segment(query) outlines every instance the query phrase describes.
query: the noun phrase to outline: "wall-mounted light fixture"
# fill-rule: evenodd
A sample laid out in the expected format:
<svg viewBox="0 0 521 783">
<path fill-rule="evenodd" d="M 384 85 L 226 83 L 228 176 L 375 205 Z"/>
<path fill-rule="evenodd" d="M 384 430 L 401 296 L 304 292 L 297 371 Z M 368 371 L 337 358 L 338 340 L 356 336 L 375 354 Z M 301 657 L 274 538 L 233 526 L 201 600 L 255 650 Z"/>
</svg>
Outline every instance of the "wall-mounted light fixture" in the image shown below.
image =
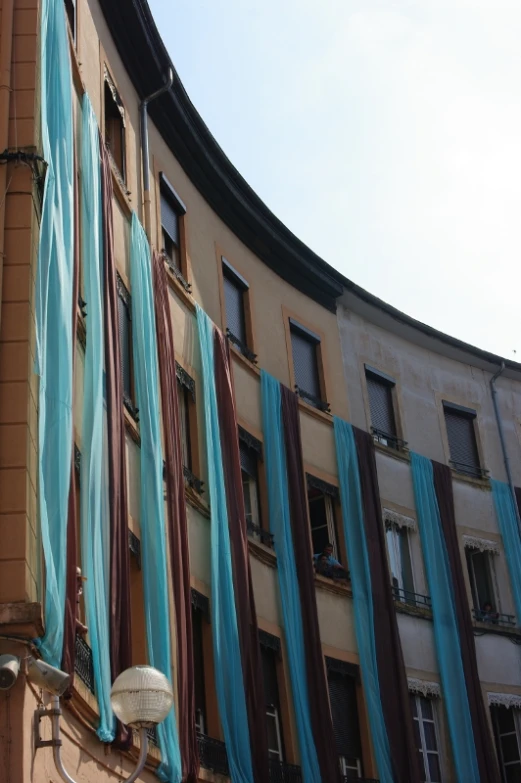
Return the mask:
<svg viewBox="0 0 521 783">
<path fill-rule="evenodd" d="M 153 727 L 165 720 L 173 704 L 173 694 L 169 681 L 160 671 L 148 666 L 136 666 L 122 672 L 113 683 L 110 696 L 112 708 L 117 718 L 129 727 L 139 729 L 140 739 L 140 753 L 136 768 L 125 783 L 132 783 L 137 780 L 145 765 L 148 748 L 147 728 Z M 61 756 L 60 719 L 61 713 L 59 695 L 53 695 L 51 709 L 39 709 L 35 711 L 35 748 L 48 746 L 53 748 L 54 761 L 59 774 L 66 783 L 76 783 L 64 768 Z M 45 717 L 50 717 L 52 726 L 52 740 L 41 740 L 39 729 L 40 720 Z"/>
</svg>

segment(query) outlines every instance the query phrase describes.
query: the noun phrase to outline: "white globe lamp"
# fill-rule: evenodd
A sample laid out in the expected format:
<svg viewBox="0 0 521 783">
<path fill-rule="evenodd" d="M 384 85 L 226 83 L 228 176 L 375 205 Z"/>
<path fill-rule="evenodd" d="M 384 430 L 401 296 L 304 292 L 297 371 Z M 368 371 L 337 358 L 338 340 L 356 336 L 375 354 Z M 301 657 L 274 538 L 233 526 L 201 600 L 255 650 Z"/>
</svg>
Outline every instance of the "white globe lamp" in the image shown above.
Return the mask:
<svg viewBox="0 0 521 783">
<path fill-rule="evenodd" d="M 172 707 L 173 701 L 173 695 L 171 686 L 166 676 L 155 668 L 149 666 L 139 665 L 123 671 L 115 680 L 112 687 L 110 697 L 112 708 L 117 718 L 124 724 L 133 728 L 152 727 L 164 721 Z"/>
</svg>

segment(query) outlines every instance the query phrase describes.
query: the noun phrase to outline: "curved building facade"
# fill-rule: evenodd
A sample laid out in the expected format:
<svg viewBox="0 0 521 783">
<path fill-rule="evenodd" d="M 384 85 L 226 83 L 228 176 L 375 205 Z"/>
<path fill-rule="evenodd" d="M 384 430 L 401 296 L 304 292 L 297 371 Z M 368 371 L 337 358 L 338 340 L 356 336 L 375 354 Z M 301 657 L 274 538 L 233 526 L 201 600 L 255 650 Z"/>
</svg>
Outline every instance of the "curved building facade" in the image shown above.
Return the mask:
<svg viewBox="0 0 521 783">
<path fill-rule="evenodd" d="M 135 766 L 140 749 L 139 736 L 115 720 L 109 690 L 116 676 L 131 666 L 151 663 L 171 680 L 175 705 L 164 724 L 150 730 L 147 762 L 138 780 L 314 783 L 358 779 L 385 783 L 508 781 L 521 780 L 521 547 L 519 509 L 521 478 L 521 365 L 481 351 L 416 322 L 353 284 L 306 247 L 268 210 L 226 158 L 186 95 L 144 0 L 0 0 L 0 149 L 2 302 L 0 340 L 0 654 L 20 658 L 18 679 L 0 694 L 0 778 L 13 783 L 45 783 L 61 779 L 51 741 L 50 695 L 32 673 L 30 655 L 74 677 L 61 702 L 61 759 L 72 780 L 124 781 Z"/>
</svg>

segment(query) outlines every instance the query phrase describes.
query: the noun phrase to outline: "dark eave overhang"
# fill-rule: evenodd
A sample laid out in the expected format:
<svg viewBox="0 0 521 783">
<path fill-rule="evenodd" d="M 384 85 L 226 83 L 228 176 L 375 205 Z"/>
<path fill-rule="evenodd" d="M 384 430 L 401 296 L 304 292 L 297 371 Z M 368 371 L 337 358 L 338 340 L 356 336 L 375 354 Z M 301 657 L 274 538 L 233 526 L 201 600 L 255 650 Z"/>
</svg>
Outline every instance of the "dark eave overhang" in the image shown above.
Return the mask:
<svg viewBox="0 0 521 783">
<path fill-rule="evenodd" d="M 174 87 L 150 105 L 150 116 L 174 155 L 192 182 L 212 208 L 244 244 L 275 272 L 294 287 L 333 312 L 336 308 L 336 301 L 343 291 L 343 286 L 334 270 L 295 236 L 265 205 L 231 163 L 213 137 L 188 97 L 175 71 Z M 154 21 L 147 2 L 143 0 L 98 0 L 121 58 L 138 94 L 142 98 L 154 92 L 164 81 L 168 68 L 173 66 Z"/>
</svg>

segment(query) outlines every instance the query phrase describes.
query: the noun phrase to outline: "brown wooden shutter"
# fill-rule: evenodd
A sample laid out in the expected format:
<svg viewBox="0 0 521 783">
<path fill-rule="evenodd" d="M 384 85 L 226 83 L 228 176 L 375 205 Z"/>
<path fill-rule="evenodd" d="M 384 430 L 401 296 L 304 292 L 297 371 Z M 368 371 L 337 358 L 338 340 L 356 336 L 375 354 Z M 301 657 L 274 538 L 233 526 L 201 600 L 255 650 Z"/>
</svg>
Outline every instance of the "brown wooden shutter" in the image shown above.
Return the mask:
<svg viewBox="0 0 521 783">
<path fill-rule="evenodd" d="M 475 412 L 469 409 L 457 408 L 444 403 L 444 412 L 450 451 L 450 456 L 455 468 L 461 472 L 473 475 L 480 475 L 480 466 L 474 426 Z"/>
<path fill-rule="evenodd" d="M 396 436 L 396 425 L 394 413 L 392 391 L 393 384 L 367 370 L 366 375 L 367 388 L 370 406 L 371 418 L 372 427 L 383 433 L 392 436 Z"/>
</svg>

